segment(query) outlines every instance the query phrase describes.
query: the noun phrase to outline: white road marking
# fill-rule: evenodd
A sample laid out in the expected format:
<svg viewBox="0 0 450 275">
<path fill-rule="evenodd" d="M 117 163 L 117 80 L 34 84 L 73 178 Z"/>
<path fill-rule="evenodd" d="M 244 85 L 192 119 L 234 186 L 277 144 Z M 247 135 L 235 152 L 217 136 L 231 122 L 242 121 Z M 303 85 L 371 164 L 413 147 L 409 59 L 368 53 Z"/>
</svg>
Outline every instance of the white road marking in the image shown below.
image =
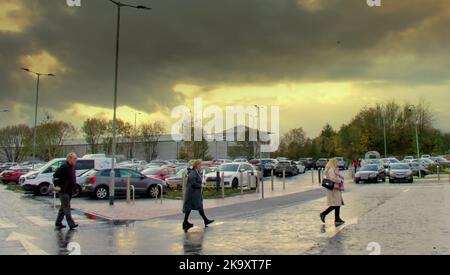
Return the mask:
<svg viewBox="0 0 450 275">
<path fill-rule="evenodd" d="M 4 218 L 0 218 L 0 229 L 4 229 L 17 228 L 18 226 L 9 220 L 10 219 Z"/>
<path fill-rule="evenodd" d="M 5 241 L 19 241 L 29 255 L 48 255 L 48 253 L 47 253 L 40 248 L 30 242 L 30 240 L 36 239 L 34 237 L 22 234 L 16 232 L 12 232 Z"/>
<path fill-rule="evenodd" d="M 43 217 L 39 216 L 29 216 L 25 218 L 30 221 L 34 224 L 38 226 L 43 226 L 41 227 L 48 226 L 53 226 L 54 222 L 47 219 Z"/>
<path fill-rule="evenodd" d="M 358 224 L 358 217 L 347 220 L 345 224 L 341 226 L 337 227 L 333 226 L 331 229 L 326 231 L 327 235 L 328 238 L 332 238 L 334 237 L 341 231 L 348 226 L 350 226 Z"/>
</svg>

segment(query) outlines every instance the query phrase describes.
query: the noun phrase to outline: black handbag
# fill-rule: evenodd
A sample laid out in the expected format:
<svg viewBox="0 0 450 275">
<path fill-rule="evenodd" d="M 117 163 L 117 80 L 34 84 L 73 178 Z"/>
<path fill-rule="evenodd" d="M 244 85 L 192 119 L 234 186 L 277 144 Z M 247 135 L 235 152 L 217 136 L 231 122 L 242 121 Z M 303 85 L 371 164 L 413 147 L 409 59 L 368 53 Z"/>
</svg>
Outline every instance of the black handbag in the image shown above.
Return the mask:
<svg viewBox="0 0 450 275">
<path fill-rule="evenodd" d="M 335 185 L 336 184 L 332 181 L 328 179 L 324 178 L 322 181 L 322 187 L 323 187 L 329 190 L 333 190 Z"/>
</svg>

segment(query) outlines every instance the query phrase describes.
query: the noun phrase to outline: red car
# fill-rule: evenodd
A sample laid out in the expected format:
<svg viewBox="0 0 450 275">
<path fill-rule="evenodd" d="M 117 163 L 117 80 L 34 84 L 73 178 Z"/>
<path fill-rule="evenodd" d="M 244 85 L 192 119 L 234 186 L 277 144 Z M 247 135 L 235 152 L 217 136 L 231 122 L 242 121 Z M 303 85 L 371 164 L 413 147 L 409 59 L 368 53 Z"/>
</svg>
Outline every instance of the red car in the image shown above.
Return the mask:
<svg viewBox="0 0 450 275">
<path fill-rule="evenodd" d="M 176 175 L 176 169 L 172 167 L 168 166 L 164 166 L 160 167 L 151 167 L 146 169 L 141 172 L 142 174 L 149 178 L 153 178 L 163 180 L 163 181 L 168 178 Z"/>
<path fill-rule="evenodd" d="M 6 170 L 0 174 L 0 180 L 4 182 L 2 183 L 6 183 L 13 182 L 17 184 L 19 180 L 20 176 L 24 175 L 31 171 L 31 169 L 30 168 L 22 167 L 19 167 L 15 168 Z"/>
</svg>

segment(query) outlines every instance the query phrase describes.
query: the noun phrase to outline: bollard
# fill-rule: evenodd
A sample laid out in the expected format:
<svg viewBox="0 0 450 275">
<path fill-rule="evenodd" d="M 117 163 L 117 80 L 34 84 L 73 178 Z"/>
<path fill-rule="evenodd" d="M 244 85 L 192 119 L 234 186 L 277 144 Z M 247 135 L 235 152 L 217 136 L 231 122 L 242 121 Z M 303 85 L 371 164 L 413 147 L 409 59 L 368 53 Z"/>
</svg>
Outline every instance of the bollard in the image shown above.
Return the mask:
<svg viewBox="0 0 450 275">
<path fill-rule="evenodd" d="M 53 191 L 53 208 L 56 209 L 56 193 L 57 192 Z"/>
<path fill-rule="evenodd" d="M 222 172 L 221 177 L 221 181 L 222 195 L 223 200 L 225 198 L 225 194 L 224 179 L 224 172 Z"/>
<path fill-rule="evenodd" d="M 185 201 L 186 191 L 187 179 L 187 175 L 185 174 L 183 174 L 182 179 L 182 189 L 183 205 Z"/>
<path fill-rule="evenodd" d="M 261 182 L 261 189 L 262 199 L 264 199 L 264 181 L 263 177 L 260 178 Z"/>
<path fill-rule="evenodd" d="M 243 173 L 241 170 L 240 175 L 239 183 L 240 181 L 240 187 L 241 195 L 243 195 Z M 249 185 L 250 184 L 249 180 L 247 184 Z"/>
<path fill-rule="evenodd" d="M 128 175 L 127 183 L 126 196 L 126 200 L 127 204 L 130 204 L 131 201 L 129 200 L 131 199 L 130 196 L 130 191 L 131 179 L 131 175 Z"/>
<path fill-rule="evenodd" d="M 253 179 L 251 178 L 256 175 L 254 173 L 253 171 L 250 175 L 250 173 L 247 173 L 247 189 L 250 190 L 252 189 L 252 184 L 251 184 Z M 255 184 L 257 184 L 256 182 Z"/>
<path fill-rule="evenodd" d="M 260 185 L 259 178 L 260 172 L 257 172 L 256 175 L 254 175 L 256 178 L 256 193 L 260 193 Z"/>
<path fill-rule="evenodd" d="M 274 169 L 272 169 L 271 172 L 271 182 L 272 190 L 273 192 L 274 180 Z"/>
<path fill-rule="evenodd" d="M 438 182 L 440 182 L 440 167 L 441 166 L 437 165 L 437 172 L 438 178 Z"/>
<path fill-rule="evenodd" d="M 314 169 L 311 169 L 312 180 L 312 184 L 314 184 L 315 183 L 314 178 Z"/>
<path fill-rule="evenodd" d="M 220 189 L 221 180 L 220 176 L 220 172 L 218 170 L 216 173 L 216 192 L 219 193 Z"/>
<path fill-rule="evenodd" d="M 285 185 L 286 173 L 285 172 L 287 171 L 283 170 L 283 190 L 285 190 L 286 186 Z"/>
</svg>

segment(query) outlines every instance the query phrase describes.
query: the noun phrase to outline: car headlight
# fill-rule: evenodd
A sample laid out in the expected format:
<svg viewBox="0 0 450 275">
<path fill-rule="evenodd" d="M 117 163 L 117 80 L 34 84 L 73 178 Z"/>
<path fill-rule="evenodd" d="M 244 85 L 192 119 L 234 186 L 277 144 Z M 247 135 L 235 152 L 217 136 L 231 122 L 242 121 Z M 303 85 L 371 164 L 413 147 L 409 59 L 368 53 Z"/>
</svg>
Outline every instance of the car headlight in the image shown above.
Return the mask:
<svg viewBox="0 0 450 275">
<path fill-rule="evenodd" d="M 38 173 L 33 173 L 35 174 L 32 174 L 26 177 L 26 179 L 36 179 L 38 175 Z"/>
</svg>

